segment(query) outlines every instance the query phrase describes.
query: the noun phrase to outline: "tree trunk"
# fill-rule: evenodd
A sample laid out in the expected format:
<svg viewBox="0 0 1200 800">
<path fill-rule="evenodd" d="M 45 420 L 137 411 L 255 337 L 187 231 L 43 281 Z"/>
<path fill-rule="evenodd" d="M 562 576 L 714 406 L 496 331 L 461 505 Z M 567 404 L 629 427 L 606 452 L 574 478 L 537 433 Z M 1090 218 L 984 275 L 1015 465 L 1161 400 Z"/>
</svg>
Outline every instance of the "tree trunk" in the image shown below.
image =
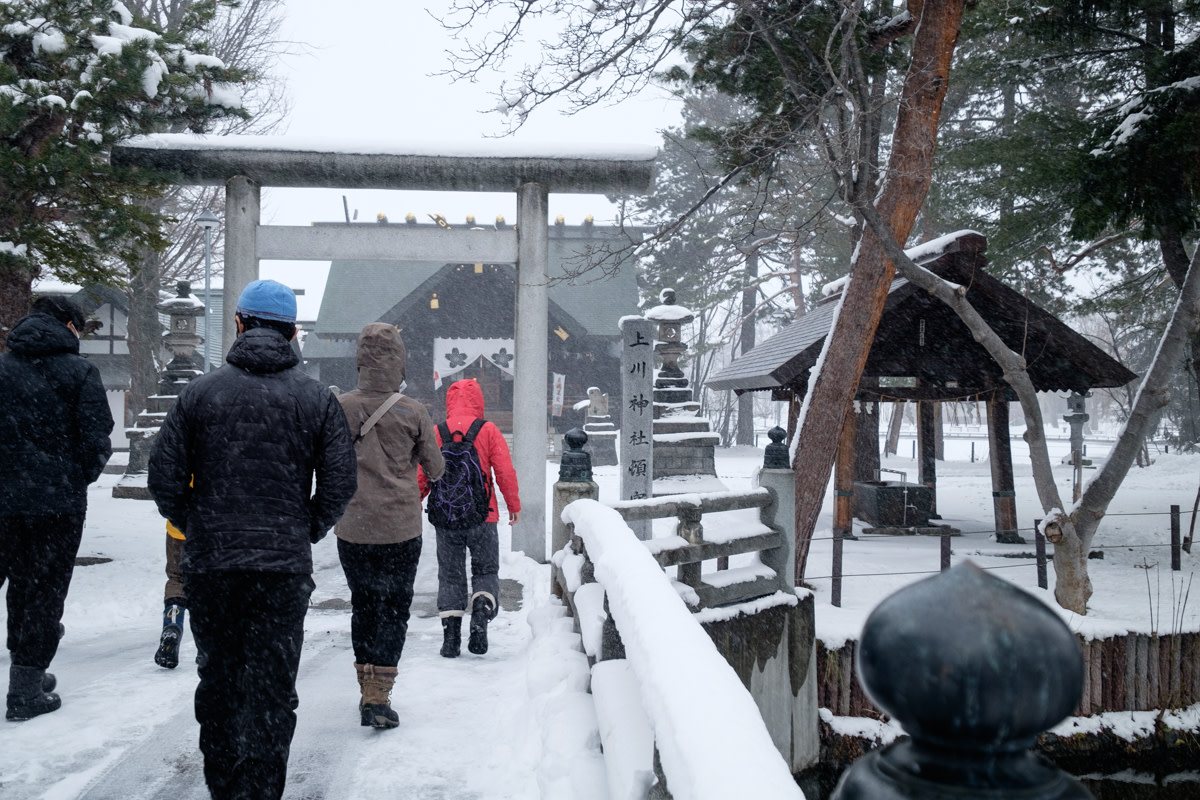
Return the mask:
<svg viewBox="0 0 1200 800">
<path fill-rule="evenodd" d="M 754 311 L 757 294 L 758 256 L 757 251 L 751 251 L 747 256 L 745 271 L 745 287 L 742 292 L 740 349 L 742 356 L 752 350 L 755 344 L 755 316 Z M 754 445 L 754 393 L 744 391 L 738 398 L 738 419 L 736 441 L 738 445 Z"/>
<path fill-rule="evenodd" d="M 940 401 L 934 404 L 934 449 L 935 459 L 939 461 L 945 461 L 944 446 L 945 448 L 944 429 L 944 406 Z"/>
<path fill-rule="evenodd" d="M 28 313 L 32 300 L 32 284 L 35 277 L 29 267 L 13 263 L 0 266 L 0 354 L 7 351 L 7 336 L 13 325 Z"/>
<path fill-rule="evenodd" d="M 128 344 L 130 353 L 131 371 L 130 397 L 127 404 L 128 414 L 134 417 L 147 408 L 149 395 L 157 394 L 158 370 L 162 333 L 157 310 L 159 299 L 160 254 L 153 251 L 144 251 L 137 270 L 130 277 L 129 294 Z M 125 424 L 128 428 L 134 424 L 134 419 L 126 419 Z"/>
<path fill-rule="evenodd" d="M 1097 528 L 1118 488 L 1126 475 L 1148 433 L 1157 423 L 1157 413 L 1168 401 L 1170 379 L 1185 348 L 1200 328 L 1200 246 L 1193 255 L 1180 295 L 1154 359 L 1146 373 L 1123 431 L 1107 460 L 1087 486 L 1069 519 L 1070 524 L 1063 525 L 1063 543 L 1071 542 L 1070 558 L 1059 565 L 1056 546 L 1055 569 L 1058 586 L 1062 587 L 1065 577 L 1075 594 L 1065 596 L 1079 606 L 1080 593 L 1086 588 L 1083 600 L 1090 596 L 1090 583 L 1087 579 L 1087 555 Z M 1056 597 L 1063 606 L 1076 611 L 1076 606 L 1064 603 L 1064 591 L 1056 588 Z"/>
<path fill-rule="evenodd" d="M 900 436 L 904 415 L 905 404 L 903 400 L 892 402 L 892 413 L 890 418 L 885 450 L 885 455 L 896 455 L 898 451 L 898 441 Z"/>
<path fill-rule="evenodd" d="M 803 579 L 811 539 L 819 516 L 845 414 L 855 394 L 895 270 L 876 234 L 868 227 L 860 241 L 833 329 L 826 335 L 820 371 L 812 377 L 801 415 L 793 460 L 796 477 L 795 529 L 796 533 L 796 581 Z M 903 85 L 886 180 L 878 200 L 878 211 L 897 241 L 906 241 L 929 187 L 937 138 L 938 122 L 947 87 L 950 67 L 966 0 L 913 0 L 908 6 L 919 23 L 912 47 L 912 60 Z"/>
</svg>

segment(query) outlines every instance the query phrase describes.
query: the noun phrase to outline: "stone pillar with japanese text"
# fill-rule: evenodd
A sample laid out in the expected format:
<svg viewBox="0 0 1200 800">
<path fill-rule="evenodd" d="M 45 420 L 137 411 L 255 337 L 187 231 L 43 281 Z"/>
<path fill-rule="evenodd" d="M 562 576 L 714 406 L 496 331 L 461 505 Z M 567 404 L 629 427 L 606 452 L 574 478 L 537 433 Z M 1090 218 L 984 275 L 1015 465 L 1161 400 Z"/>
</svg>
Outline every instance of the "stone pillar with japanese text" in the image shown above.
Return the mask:
<svg viewBox="0 0 1200 800">
<path fill-rule="evenodd" d="M 655 324 L 646 318 L 629 316 L 621 319 L 622 343 L 621 365 L 623 406 L 621 415 L 620 448 L 621 500 L 650 498 L 653 494 L 653 418 L 654 338 Z M 630 521 L 629 526 L 639 538 L 645 540 L 651 538 L 651 520 Z"/>
</svg>

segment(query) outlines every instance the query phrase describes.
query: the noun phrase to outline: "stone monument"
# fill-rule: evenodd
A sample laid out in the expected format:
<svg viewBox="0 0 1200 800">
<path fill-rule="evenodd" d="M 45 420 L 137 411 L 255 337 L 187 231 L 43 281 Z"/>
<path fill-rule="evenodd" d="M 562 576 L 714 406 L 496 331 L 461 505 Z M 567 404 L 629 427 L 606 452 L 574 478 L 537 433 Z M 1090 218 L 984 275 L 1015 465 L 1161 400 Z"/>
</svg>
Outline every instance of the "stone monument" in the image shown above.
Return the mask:
<svg viewBox="0 0 1200 800">
<path fill-rule="evenodd" d="M 617 430 L 610 414 L 608 395 L 596 387 L 589 387 L 588 392 L 588 403 L 583 431 L 588 435 L 583 449 L 590 455 L 592 464 L 598 466 L 610 466 L 618 464 L 617 447 L 616 449 Z"/>
</svg>

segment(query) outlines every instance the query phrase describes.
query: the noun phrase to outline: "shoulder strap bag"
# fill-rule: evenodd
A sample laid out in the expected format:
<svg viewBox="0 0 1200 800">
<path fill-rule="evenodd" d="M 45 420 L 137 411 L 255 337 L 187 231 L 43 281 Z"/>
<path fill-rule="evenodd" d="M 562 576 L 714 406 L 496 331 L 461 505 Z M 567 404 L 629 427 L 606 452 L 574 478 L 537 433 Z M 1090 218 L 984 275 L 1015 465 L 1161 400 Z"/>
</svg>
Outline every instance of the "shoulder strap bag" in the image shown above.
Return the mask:
<svg viewBox="0 0 1200 800">
<path fill-rule="evenodd" d="M 355 443 L 362 441 L 365 436 L 383 416 L 402 396 L 400 392 L 396 392 L 389 396 L 363 424 L 355 440 Z"/>
</svg>

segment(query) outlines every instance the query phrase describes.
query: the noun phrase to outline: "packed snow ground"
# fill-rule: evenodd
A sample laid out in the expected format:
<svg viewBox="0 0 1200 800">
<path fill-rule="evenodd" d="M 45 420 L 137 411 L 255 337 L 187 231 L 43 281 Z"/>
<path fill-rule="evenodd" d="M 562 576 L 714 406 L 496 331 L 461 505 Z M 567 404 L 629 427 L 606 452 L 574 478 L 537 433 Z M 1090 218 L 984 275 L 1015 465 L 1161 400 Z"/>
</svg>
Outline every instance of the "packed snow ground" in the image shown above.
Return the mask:
<svg viewBox="0 0 1200 800">
<path fill-rule="evenodd" d="M 586 663 L 549 593 L 549 569 L 517 553 L 502 556 L 501 577 L 523 585 L 521 608 L 503 612 L 491 627 L 491 651 L 484 657 L 440 658 L 433 532 L 427 529 L 409 636 L 393 698 L 402 726 L 389 732 L 360 728 L 349 631 L 348 594 L 331 536 L 315 547 L 316 583 L 298 682 L 300 705 L 285 797 L 305 800 L 368 798 L 554 798 L 586 800 L 603 797 L 604 780 L 593 711 L 586 701 Z M 114 500 L 110 493 L 119 476 L 106 474 L 90 491 L 88 519 L 79 556 L 112 560 L 76 569 L 65 612 L 66 634 L 51 669 L 58 677 L 63 709 L 31 721 L 0 725 L 0 795 L 7 800 L 166 798 L 185 800 L 206 797 L 191 701 L 196 682 L 192 638 L 185 634 L 181 666 L 170 672 L 152 662 L 161 622 L 164 528 L 150 501 Z M 1169 505 L 1183 507 L 1185 535 L 1200 476 L 1200 456 L 1159 454 L 1153 467 L 1132 470 L 1094 542 L 1106 557 L 1089 563 L 1095 590 L 1086 618 L 1059 610 L 1070 628 L 1098 638 L 1119 632 L 1200 630 L 1200 599 L 1187 596 L 1200 550 L 1183 555 L 1183 572 L 1169 572 Z M 817 634 L 831 646 L 856 635 L 870 609 L 889 592 L 938 571 L 940 543 L 936 537 L 868 537 L 846 542 L 843 605 L 837 610 L 829 604 L 830 545 L 828 507 L 810 554 L 808 575 L 817 592 Z M 1043 598 L 1052 608 L 1053 570 L 1048 591 L 1038 590 L 1032 558 L 1032 545 L 997 545 L 991 535 L 991 490 L 985 443 L 976 442 L 977 461 L 970 462 L 967 441 L 947 440 L 947 461 L 938 463 L 938 509 L 946 522 L 964 532 L 953 540 L 955 561 L 967 558 Z M 718 473 L 729 489 L 749 488 L 763 453 L 758 448 L 717 450 Z M 1015 440 L 1019 520 L 1025 536 L 1038 512 L 1027 465 Z M 617 467 L 596 468 L 602 501 L 617 498 Z M 910 457 L 891 458 L 884 465 L 916 477 L 916 463 Z M 1070 469 L 1059 466 L 1059 485 L 1070 498 Z M 0 653 L 0 675 L 7 674 L 8 653 Z M 1092 442 L 1089 455 L 1102 458 L 1104 448 Z M 510 531 L 502 525 L 502 549 L 507 551 Z M 549 464 L 549 482 L 556 480 L 557 466 Z"/>
</svg>

